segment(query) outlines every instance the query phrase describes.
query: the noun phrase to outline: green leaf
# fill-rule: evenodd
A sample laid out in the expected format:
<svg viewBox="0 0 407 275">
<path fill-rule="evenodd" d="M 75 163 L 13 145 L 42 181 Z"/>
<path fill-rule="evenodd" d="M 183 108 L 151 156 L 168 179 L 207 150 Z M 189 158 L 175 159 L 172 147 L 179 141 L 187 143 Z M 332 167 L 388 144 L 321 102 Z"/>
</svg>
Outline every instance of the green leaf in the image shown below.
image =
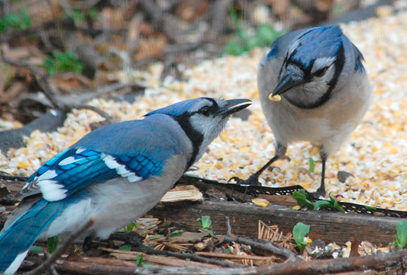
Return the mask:
<svg viewBox="0 0 407 275">
<path fill-rule="evenodd" d="M 342 207 L 336 200 L 331 193 L 330 191 L 329 196 L 331 201 L 330 202 L 334 208 L 341 212 L 345 212 L 345 211 Z"/>
<path fill-rule="evenodd" d="M 244 53 L 245 51 L 244 47 L 238 42 L 228 42 L 224 47 L 223 52 L 229 55 L 236 56 L 238 56 Z"/>
<path fill-rule="evenodd" d="M 407 222 L 404 220 L 400 220 L 402 221 L 398 221 L 396 225 L 396 234 L 397 232 L 396 239 L 396 244 L 399 249 L 403 249 L 406 246 L 407 242 Z"/>
<path fill-rule="evenodd" d="M 124 232 L 132 232 L 134 228 L 137 224 L 136 222 L 133 222 L 125 227 L 124 228 Z"/>
<path fill-rule="evenodd" d="M 171 237 L 175 236 L 179 236 L 183 234 L 184 233 L 183 230 L 175 230 L 177 231 L 173 231 L 170 235 Z"/>
<path fill-rule="evenodd" d="M 200 228 L 206 230 L 212 230 L 211 226 L 212 222 L 209 216 L 202 216 L 202 217 L 197 219 L 197 221 L 199 221 Z"/>
<path fill-rule="evenodd" d="M 318 209 L 326 207 L 330 207 L 332 206 L 330 202 L 329 201 L 319 200 L 315 202 L 314 205 L 314 210 L 318 210 Z"/>
<path fill-rule="evenodd" d="M 372 211 L 373 212 L 377 211 L 377 208 L 370 206 L 365 206 L 366 210 Z"/>
<path fill-rule="evenodd" d="M 136 261 L 138 267 L 142 267 L 144 266 L 143 261 L 144 254 L 139 254 L 138 256 L 137 254 Z"/>
<path fill-rule="evenodd" d="M 28 14 L 27 11 L 24 6 L 20 6 L 21 12 L 22 28 L 29 28 L 31 25 L 31 19 Z"/>
<path fill-rule="evenodd" d="M 308 234 L 310 230 L 310 226 L 304 224 L 300 222 L 296 224 L 293 229 L 293 236 L 295 241 L 302 255 L 304 249 L 307 244 L 308 243 L 304 241 L 304 237 Z"/>
<path fill-rule="evenodd" d="M 308 198 L 308 195 L 304 189 L 301 189 L 301 190 L 293 192 L 292 196 L 297 202 L 301 207 L 303 207 L 305 206 L 311 209 L 314 209 L 314 205 L 312 203 Z"/>
<path fill-rule="evenodd" d="M 312 157 L 309 157 L 309 171 L 310 173 L 314 173 L 315 169 L 315 163 Z"/>
<path fill-rule="evenodd" d="M 131 251 L 131 246 L 124 245 L 120 247 L 119 246 L 119 250 L 124 251 Z"/>
<path fill-rule="evenodd" d="M 42 247 L 36 246 L 34 246 L 34 245 L 30 247 L 29 252 L 32 253 L 41 254 L 39 253 L 44 253 L 44 249 Z"/>
<path fill-rule="evenodd" d="M 53 253 L 55 250 L 58 244 L 58 238 L 59 240 L 58 236 L 56 236 L 54 237 L 48 238 L 47 241 L 47 245 L 49 253 Z"/>
<path fill-rule="evenodd" d="M 53 51 L 53 57 L 45 57 L 43 66 L 49 75 L 52 76 L 60 72 L 68 72 L 81 73 L 84 67 L 78 57 L 71 51 L 67 51 L 63 53 L 58 51 Z"/>
</svg>

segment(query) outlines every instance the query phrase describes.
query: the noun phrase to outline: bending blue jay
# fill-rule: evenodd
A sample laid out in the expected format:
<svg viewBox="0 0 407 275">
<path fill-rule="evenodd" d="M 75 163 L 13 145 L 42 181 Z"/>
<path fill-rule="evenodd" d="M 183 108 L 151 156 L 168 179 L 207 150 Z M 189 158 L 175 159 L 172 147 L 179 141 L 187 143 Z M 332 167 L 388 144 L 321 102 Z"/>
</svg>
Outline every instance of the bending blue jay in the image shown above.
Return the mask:
<svg viewBox="0 0 407 275">
<path fill-rule="evenodd" d="M 259 175 L 275 161 L 286 154 L 288 144 L 297 141 L 308 141 L 320 147 L 320 153 L 322 164 L 321 184 L 313 196 L 325 196 L 325 164 L 328 157 L 338 150 L 341 145 L 361 121 L 372 101 L 372 87 L 369 82 L 367 74 L 362 63 L 363 57 L 361 53 L 342 32 L 338 26 L 330 26 L 298 30 L 287 34 L 274 41 L 268 54 L 263 57 L 259 65 L 258 76 L 258 83 L 259 95 L 262 109 L 276 139 L 275 156 L 258 171 L 245 181 L 236 178 L 240 183 L 257 184 Z"/>
<path fill-rule="evenodd" d="M 230 115 L 249 106 L 252 102 L 246 99 L 220 100 L 209 98 L 199 98 L 180 102 L 149 113 L 144 119 L 111 124 L 91 132 L 69 148 L 49 160 L 29 178 L 19 195 L 23 199 L 18 207 L 9 218 L 0 237 L 0 273 L 13 274 L 19 267 L 30 247 L 39 237 L 44 238 L 74 232 L 91 218 L 95 217 L 95 223 L 86 231 L 86 235 L 106 239 L 113 232 L 139 218 L 153 207 L 193 163 L 200 159 L 213 139 L 217 137 L 224 127 Z"/>
</svg>

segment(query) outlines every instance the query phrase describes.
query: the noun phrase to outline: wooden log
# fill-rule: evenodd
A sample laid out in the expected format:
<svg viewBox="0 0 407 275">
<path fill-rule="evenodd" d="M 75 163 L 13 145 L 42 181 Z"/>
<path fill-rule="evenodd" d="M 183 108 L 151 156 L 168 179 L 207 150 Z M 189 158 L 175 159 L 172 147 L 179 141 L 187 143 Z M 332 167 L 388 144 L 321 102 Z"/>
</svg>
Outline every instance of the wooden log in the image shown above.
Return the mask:
<svg viewBox="0 0 407 275">
<path fill-rule="evenodd" d="M 56 270 L 71 274 L 90 274 L 94 275 L 121 274 L 159 274 L 163 275 L 168 274 L 187 275 L 207 275 L 211 274 L 226 275 L 246 275 L 269 274 L 300 274 L 304 275 L 319 274 L 330 274 L 349 271 L 353 271 L 352 274 L 356 274 L 355 271 L 377 270 L 375 271 L 387 270 L 391 268 L 396 268 L 395 272 L 401 272 L 399 274 L 404 274 L 405 270 L 407 250 L 397 251 L 397 252 L 380 254 L 361 257 L 342 258 L 323 260 L 305 261 L 293 263 L 286 263 L 256 267 L 209 268 L 201 266 L 171 267 L 162 267 L 156 266 L 147 268 L 139 267 L 104 265 L 99 263 L 85 262 L 75 262 L 63 260 L 58 260 L 55 266 Z"/>
<path fill-rule="evenodd" d="M 327 242 L 335 242 L 339 244 L 344 244 L 348 241 L 352 241 L 355 236 L 361 241 L 365 240 L 378 245 L 385 245 L 395 240 L 396 228 L 396 223 L 401 219 L 397 218 L 364 215 L 360 214 L 344 214 L 339 212 L 323 211 L 297 211 L 292 209 L 292 207 L 269 204 L 269 206 L 263 208 L 258 206 L 231 202 L 205 201 L 202 203 L 189 204 L 166 205 L 159 204 L 148 213 L 148 214 L 160 219 L 172 222 L 181 222 L 191 226 L 198 226 L 197 219 L 203 216 L 210 216 L 212 221 L 212 227 L 215 232 L 221 234 L 226 234 L 226 227 L 225 216 L 229 216 L 233 234 L 240 236 L 245 236 L 251 238 L 257 238 L 258 224 L 258 220 L 261 220 L 268 225 L 277 225 L 283 233 L 291 232 L 295 224 L 301 222 L 311 226 L 309 235 L 312 240 L 321 239 Z"/>
</svg>

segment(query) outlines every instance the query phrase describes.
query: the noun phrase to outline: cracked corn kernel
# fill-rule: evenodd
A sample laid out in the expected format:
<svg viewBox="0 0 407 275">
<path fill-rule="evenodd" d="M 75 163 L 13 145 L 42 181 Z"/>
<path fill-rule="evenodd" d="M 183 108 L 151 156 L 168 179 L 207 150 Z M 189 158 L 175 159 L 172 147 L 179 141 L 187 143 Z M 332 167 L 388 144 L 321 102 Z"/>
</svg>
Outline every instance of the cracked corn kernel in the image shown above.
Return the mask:
<svg viewBox="0 0 407 275">
<path fill-rule="evenodd" d="M 258 206 L 263 207 L 265 207 L 269 205 L 269 202 L 267 200 L 258 198 L 256 198 L 251 201 Z"/>
<path fill-rule="evenodd" d="M 274 96 L 271 94 L 268 96 L 269 100 L 274 101 L 281 101 L 281 99 L 282 99 L 280 95 L 274 95 Z"/>
</svg>

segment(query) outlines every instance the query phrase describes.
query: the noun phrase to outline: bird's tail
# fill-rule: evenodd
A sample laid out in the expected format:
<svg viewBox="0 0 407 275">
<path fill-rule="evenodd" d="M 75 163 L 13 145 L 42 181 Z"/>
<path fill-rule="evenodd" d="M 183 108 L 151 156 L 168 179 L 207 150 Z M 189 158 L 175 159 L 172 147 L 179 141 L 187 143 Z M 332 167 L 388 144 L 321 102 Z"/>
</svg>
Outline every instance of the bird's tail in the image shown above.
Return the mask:
<svg viewBox="0 0 407 275">
<path fill-rule="evenodd" d="M 56 217 L 61 214 L 63 205 L 58 202 L 51 203 L 42 199 L 37 202 L 27 211 L 15 220 L 0 236 L 0 273 L 11 274 L 15 273 L 21 264 L 27 254 L 30 247 L 38 238 L 41 234 Z"/>
</svg>

